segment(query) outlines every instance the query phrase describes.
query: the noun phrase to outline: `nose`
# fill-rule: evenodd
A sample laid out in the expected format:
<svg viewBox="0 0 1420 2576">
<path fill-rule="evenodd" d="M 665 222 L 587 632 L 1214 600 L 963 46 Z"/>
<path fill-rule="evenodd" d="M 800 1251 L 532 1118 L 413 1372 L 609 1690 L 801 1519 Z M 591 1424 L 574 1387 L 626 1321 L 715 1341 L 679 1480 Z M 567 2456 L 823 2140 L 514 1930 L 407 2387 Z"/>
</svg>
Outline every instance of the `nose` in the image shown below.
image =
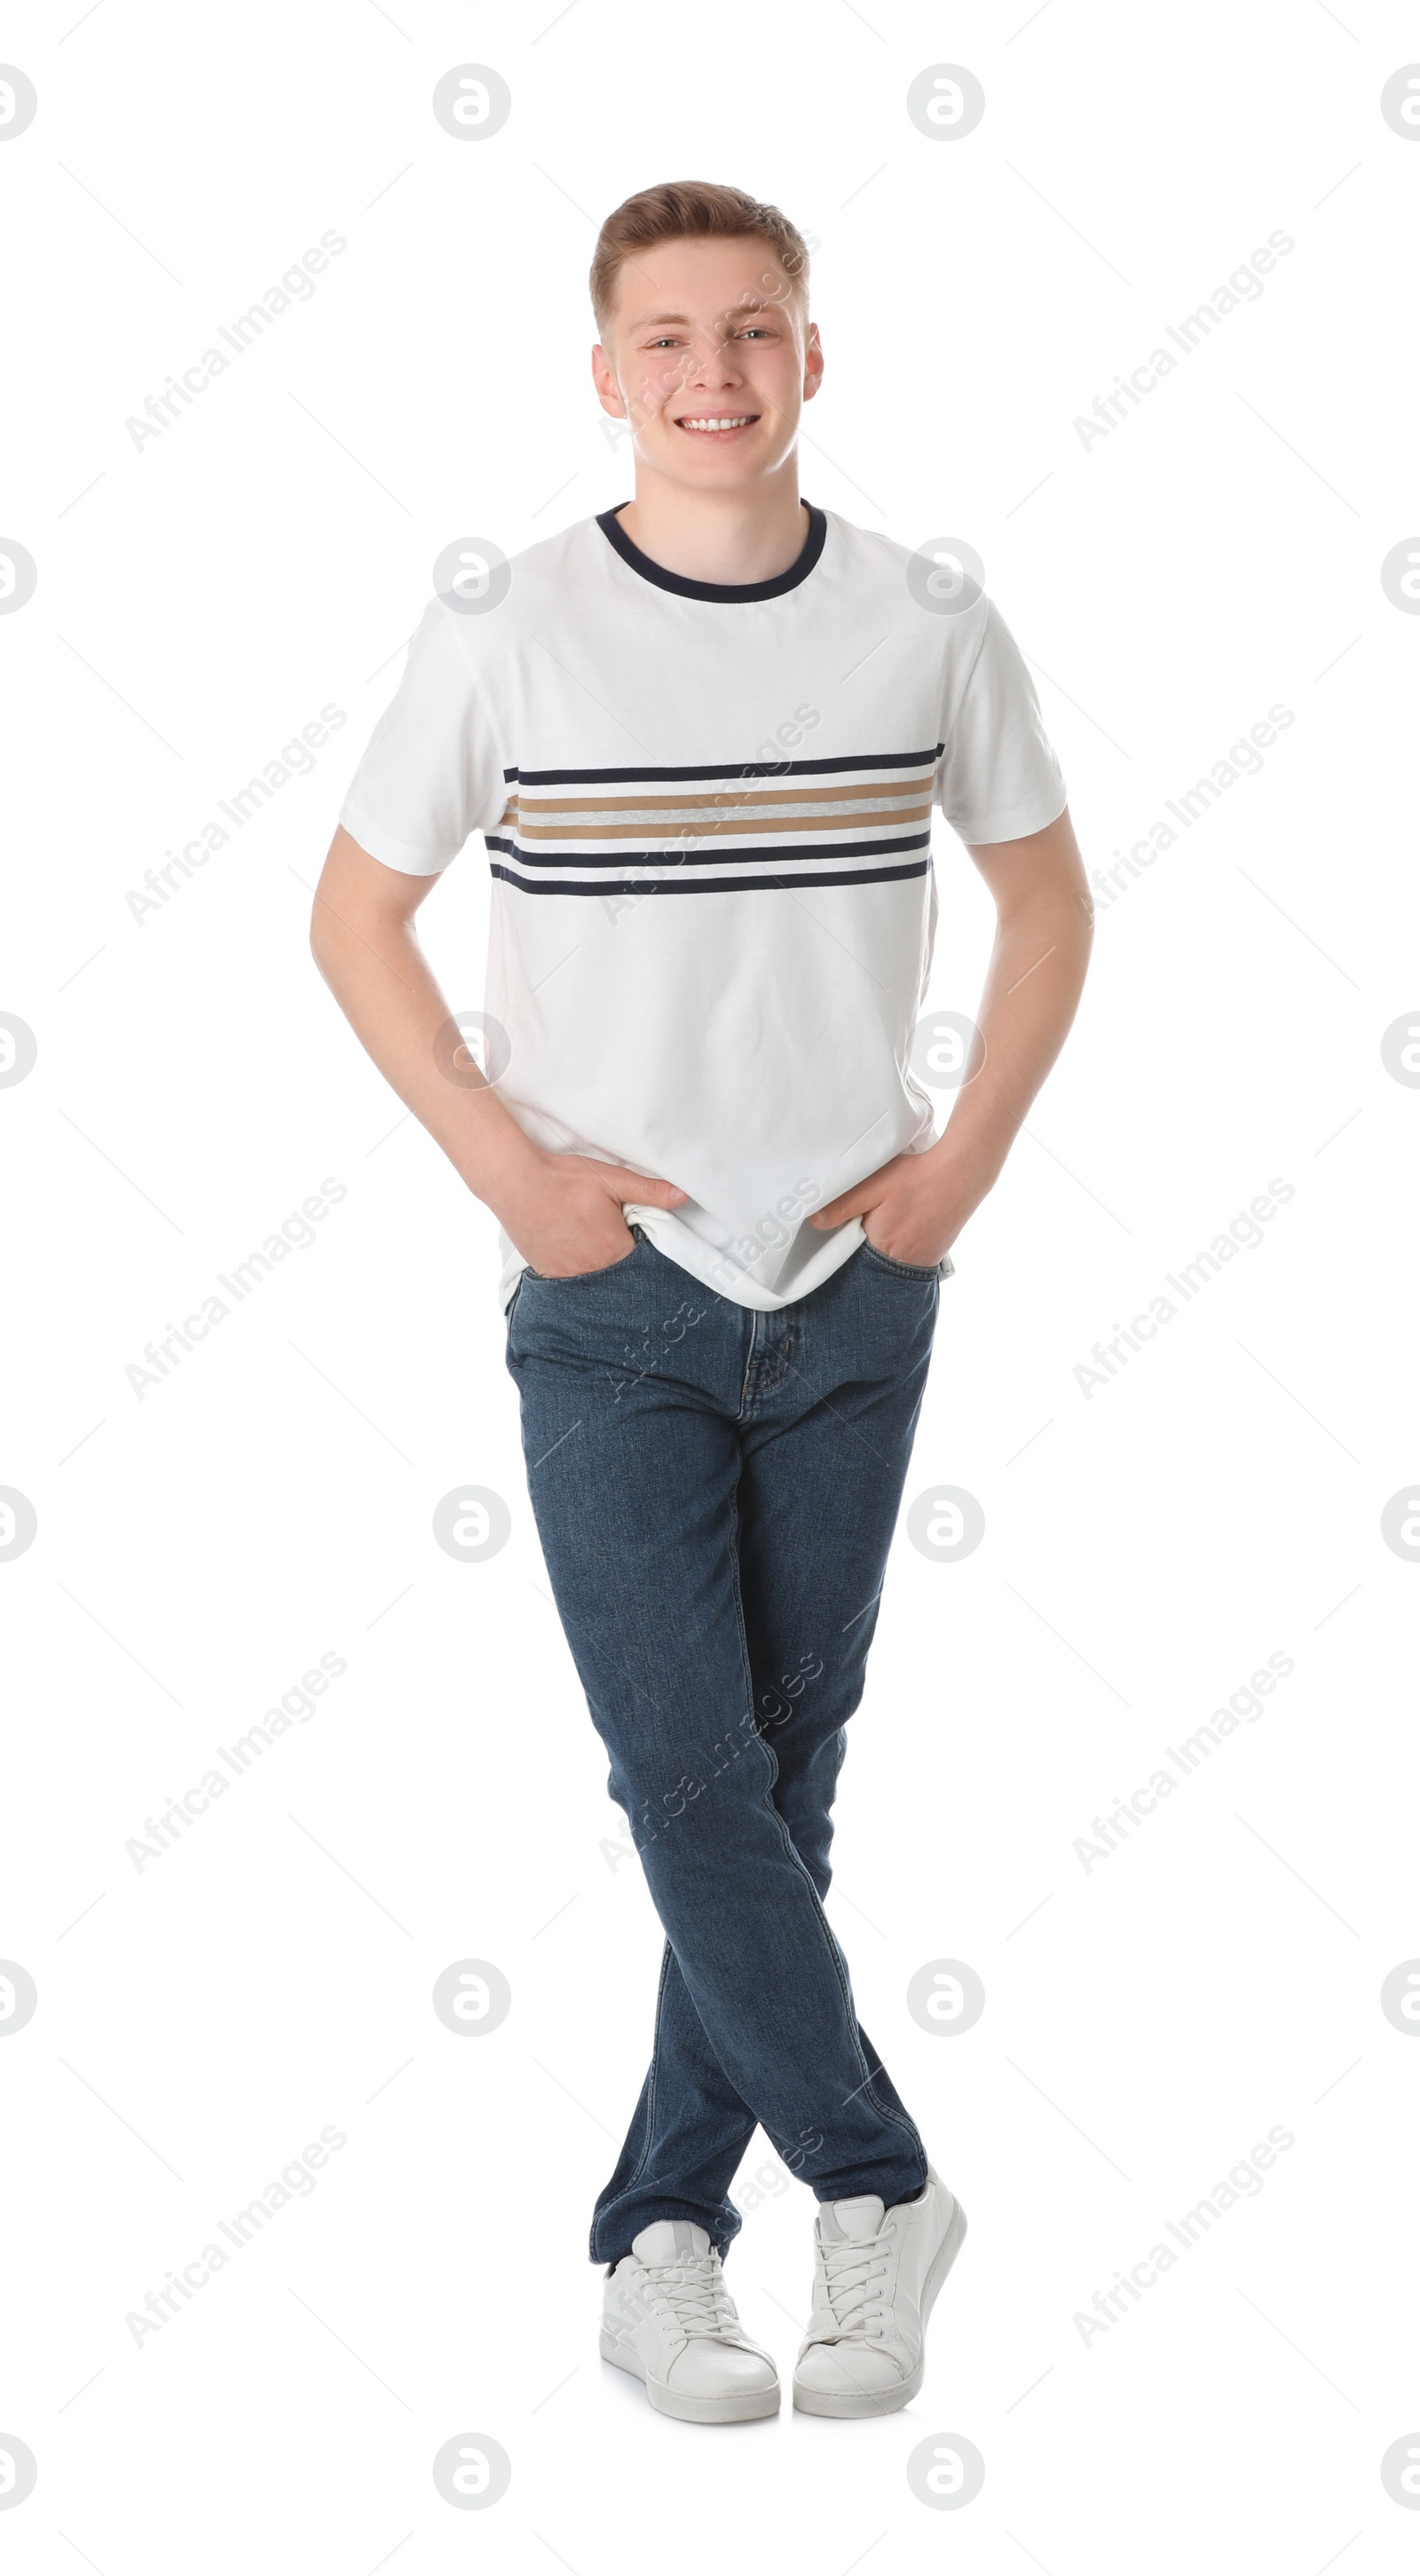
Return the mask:
<svg viewBox="0 0 1420 2576">
<path fill-rule="evenodd" d="M 731 340 L 717 336 L 711 336 L 697 341 L 684 362 L 683 385 L 706 389 L 734 387 L 742 380 Z"/>
</svg>

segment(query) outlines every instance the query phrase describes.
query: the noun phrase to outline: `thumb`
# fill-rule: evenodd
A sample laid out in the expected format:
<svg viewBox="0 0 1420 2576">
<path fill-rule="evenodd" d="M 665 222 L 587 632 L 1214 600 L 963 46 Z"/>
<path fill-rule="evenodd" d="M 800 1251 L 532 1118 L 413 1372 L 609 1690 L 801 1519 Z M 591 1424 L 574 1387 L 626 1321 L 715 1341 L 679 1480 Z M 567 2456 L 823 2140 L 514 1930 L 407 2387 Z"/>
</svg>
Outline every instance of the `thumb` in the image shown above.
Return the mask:
<svg viewBox="0 0 1420 2576">
<path fill-rule="evenodd" d="M 642 1203 L 671 1208 L 684 1202 L 688 1195 L 684 1190 L 664 1179 L 644 1175 L 619 1166 L 610 1165 L 603 1167 L 606 1183 L 620 1203 Z"/>
</svg>

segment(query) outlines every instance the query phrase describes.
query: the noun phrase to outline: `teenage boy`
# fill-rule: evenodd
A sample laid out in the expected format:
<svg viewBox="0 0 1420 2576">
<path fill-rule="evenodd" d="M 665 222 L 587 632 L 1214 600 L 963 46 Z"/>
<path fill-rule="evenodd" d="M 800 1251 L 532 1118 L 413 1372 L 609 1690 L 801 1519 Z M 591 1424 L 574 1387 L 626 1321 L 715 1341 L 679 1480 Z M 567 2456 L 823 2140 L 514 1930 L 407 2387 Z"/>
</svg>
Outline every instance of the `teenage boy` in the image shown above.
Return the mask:
<svg viewBox="0 0 1420 2576">
<path fill-rule="evenodd" d="M 315 958 L 373 1060 L 500 1222 L 507 1335 L 534 1513 L 559 1612 L 666 1937 L 649 2074 L 591 2226 L 591 2259 L 606 2265 L 601 2351 L 682 2420 L 734 2422 L 778 2409 L 775 2363 L 741 2328 L 721 2267 L 741 2219 L 728 2192 L 757 2124 L 818 2199 L 812 2312 L 794 2373 L 794 2404 L 821 2416 L 872 2416 L 904 2405 L 921 2386 L 926 2319 L 966 2225 L 855 2011 L 845 1958 L 825 1914 L 832 1805 L 916 1428 L 950 1245 L 991 1186 L 1071 1023 L 1087 963 L 1089 904 L 1060 774 L 1020 652 L 975 583 L 798 497 L 796 431 L 824 371 L 802 237 L 778 210 L 732 188 L 685 182 L 633 196 L 603 225 L 591 273 L 597 398 L 631 432 L 636 497 L 519 554 L 504 594 L 480 575 L 431 603 L 344 804 L 313 912 Z M 972 1062 L 941 1139 L 910 1062 L 937 921 L 929 828 L 940 806 L 995 898 L 998 925 Z M 413 915 L 473 831 L 484 835 L 494 881 L 483 1067 L 474 1066 L 416 940 Z"/>
</svg>

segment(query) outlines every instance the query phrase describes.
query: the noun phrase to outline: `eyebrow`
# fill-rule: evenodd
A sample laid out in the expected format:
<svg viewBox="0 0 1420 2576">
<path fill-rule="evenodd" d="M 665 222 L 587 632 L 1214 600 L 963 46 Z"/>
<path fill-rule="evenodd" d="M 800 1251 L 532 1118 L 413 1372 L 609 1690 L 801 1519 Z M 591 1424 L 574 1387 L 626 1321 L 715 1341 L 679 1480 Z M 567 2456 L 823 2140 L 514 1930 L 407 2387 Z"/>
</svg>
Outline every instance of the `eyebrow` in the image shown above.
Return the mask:
<svg viewBox="0 0 1420 2576">
<path fill-rule="evenodd" d="M 778 311 L 780 306 L 766 299 L 760 299 L 748 304 L 735 303 L 716 318 L 721 321 Z M 637 318 L 629 327 L 632 331 L 671 324 L 693 328 L 690 316 L 669 313 Z"/>
</svg>

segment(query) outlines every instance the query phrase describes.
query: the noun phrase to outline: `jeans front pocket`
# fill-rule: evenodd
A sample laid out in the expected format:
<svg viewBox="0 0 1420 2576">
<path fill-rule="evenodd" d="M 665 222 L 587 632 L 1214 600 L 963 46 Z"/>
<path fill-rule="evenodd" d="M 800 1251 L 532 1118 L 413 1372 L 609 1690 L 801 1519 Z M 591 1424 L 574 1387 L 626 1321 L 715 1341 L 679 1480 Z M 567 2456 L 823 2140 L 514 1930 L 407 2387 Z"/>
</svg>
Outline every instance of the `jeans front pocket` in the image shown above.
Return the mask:
<svg viewBox="0 0 1420 2576">
<path fill-rule="evenodd" d="M 920 1266 L 905 1264 L 884 1253 L 865 1238 L 861 1248 L 871 1261 L 892 1275 L 920 1283 L 938 1280 L 942 1274 L 940 1265 Z M 950 1265 L 948 1261 L 948 1275 L 950 1275 Z"/>
<path fill-rule="evenodd" d="M 526 1280 L 558 1287 L 575 1286 L 579 1281 L 604 1279 L 626 1266 L 633 1258 L 647 1239 L 639 1225 L 633 1225 L 631 1229 L 634 1239 L 631 1251 L 612 1262 L 584 1272 L 557 1276 L 537 1273 L 530 1265 L 525 1265 L 522 1276 Z"/>
</svg>

